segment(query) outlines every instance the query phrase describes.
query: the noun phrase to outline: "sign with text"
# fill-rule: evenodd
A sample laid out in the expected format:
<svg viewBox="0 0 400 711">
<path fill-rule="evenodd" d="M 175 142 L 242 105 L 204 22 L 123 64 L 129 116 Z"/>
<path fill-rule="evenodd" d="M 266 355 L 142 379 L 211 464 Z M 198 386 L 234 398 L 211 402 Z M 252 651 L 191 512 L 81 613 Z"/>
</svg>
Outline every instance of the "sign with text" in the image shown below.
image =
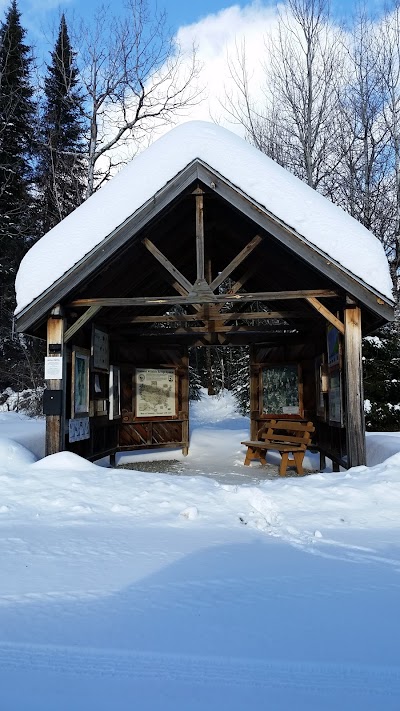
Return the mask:
<svg viewBox="0 0 400 711">
<path fill-rule="evenodd" d="M 174 369 L 167 368 L 161 369 L 154 369 L 136 368 L 136 417 L 151 417 L 176 416 L 176 374 Z"/>
<path fill-rule="evenodd" d="M 63 358 L 60 356 L 49 357 L 45 357 L 45 372 L 44 376 L 46 380 L 54 380 L 56 379 L 61 380 L 63 376 Z"/>
</svg>

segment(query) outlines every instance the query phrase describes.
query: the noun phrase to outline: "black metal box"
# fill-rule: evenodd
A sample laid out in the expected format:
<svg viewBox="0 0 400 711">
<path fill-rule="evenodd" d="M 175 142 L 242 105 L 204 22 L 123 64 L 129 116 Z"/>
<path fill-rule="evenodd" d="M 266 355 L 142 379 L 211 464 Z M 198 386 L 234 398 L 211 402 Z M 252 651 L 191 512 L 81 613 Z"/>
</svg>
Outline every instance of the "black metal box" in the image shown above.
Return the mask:
<svg viewBox="0 0 400 711">
<path fill-rule="evenodd" d="M 43 415 L 62 415 L 62 400 L 63 390 L 55 390 L 45 389 L 43 393 Z"/>
</svg>

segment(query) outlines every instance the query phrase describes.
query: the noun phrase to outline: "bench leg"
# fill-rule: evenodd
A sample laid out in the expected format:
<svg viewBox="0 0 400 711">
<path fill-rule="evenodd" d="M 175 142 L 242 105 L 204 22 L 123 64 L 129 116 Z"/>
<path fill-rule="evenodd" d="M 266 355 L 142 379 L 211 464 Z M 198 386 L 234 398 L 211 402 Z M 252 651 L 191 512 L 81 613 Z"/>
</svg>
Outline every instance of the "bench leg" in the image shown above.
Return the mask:
<svg viewBox="0 0 400 711">
<path fill-rule="evenodd" d="M 302 466 L 305 453 L 303 452 L 294 452 L 293 454 L 297 473 L 299 476 L 303 476 L 304 474 L 303 466 Z"/>
<path fill-rule="evenodd" d="M 288 463 L 289 458 L 289 454 L 288 452 L 285 452 L 281 453 L 281 461 L 279 469 L 279 475 L 281 476 L 285 476 L 286 474 Z"/>
<path fill-rule="evenodd" d="M 259 460 L 262 466 L 266 466 L 266 451 L 256 448 L 248 447 L 244 462 L 244 466 L 250 466 L 250 463 L 254 460 Z"/>
<path fill-rule="evenodd" d="M 249 447 L 248 447 L 244 462 L 245 467 L 246 466 L 250 466 L 251 461 L 258 458 L 257 450 L 253 448 Z"/>
</svg>

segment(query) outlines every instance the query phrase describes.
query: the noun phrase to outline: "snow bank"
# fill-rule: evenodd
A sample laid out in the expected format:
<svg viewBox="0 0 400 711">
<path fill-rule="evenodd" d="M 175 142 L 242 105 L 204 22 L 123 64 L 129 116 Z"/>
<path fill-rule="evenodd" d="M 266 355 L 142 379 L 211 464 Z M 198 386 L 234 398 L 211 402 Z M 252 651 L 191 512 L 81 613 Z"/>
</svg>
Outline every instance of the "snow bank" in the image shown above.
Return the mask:
<svg viewBox="0 0 400 711">
<path fill-rule="evenodd" d="M 8 470 L 20 469 L 27 465 L 36 462 L 36 456 L 22 445 L 15 441 L 4 437 L 0 437 L 0 466 Z"/>
<path fill-rule="evenodd" d="M 33 418 L 17 412 L 0 412 L 0 436 L 8 438 L 22 445 L 28 450 L 32 452 L 37 458 L 43 457 L 45 453 L 45 422 L 44 418 Z"/>
<path fill-rule="evenodd" d="M 61 472 L 64 471 L 69 471 L 73 470 L 81 472 L 94 472 L 98 471 L 99 467 L 85 459 L 71 452 L 61 452 L 48 456 L 42 459 L 33 466 L 41 470 L 48 470 Z"/>
<path fill-rule="evenodd" d="M 372 467 L 381 464 L 400 451 L 400 433 L 396 432 L 390 433 L 380 432 L 382 433 L 366 433 L 366 440 L 367 466 Z"/>
<path fill-rule="evenodd" d="M 242 139 L 224 128 L 208 122 L 189 122 L 173 129 L 137 157 L 106 185 L 36 243 L 23 258 L 16 278 L 17 314 L 83 258 L 190 163 L 198 157 L 279 219 L 298 232 L 301 237 L 388 299 L 392 299 L 392 285 L 387 262 L 381 243 L 357 221 Z"/>
</svg>

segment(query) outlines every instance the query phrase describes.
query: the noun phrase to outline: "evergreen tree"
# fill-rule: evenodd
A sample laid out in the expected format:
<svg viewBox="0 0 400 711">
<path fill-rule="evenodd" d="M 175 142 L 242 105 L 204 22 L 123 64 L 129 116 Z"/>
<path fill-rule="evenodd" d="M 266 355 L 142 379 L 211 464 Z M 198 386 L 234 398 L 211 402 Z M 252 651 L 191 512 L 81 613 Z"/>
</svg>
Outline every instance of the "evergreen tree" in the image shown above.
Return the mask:
<svg viewBox="0 0 400 711">
<path fill-rule="evenodd" d="M 32 64 L 30 49 L 24 42 L 25 32 L 21 25 L 16 0 L 13 0 L 0 27 L 0 374 L 0 387 L 11 383 L 7 375 L 13 367 L 17 370 L 19 366 L 24 360 L 23 345 L 20 338 L 14 338 L 12 330 L 13 311 L 15 307 L 14 286 L 15 276 L 20 260 L 35 236 L 33 202 L 31 187 L 32 181 L 32 162 L 34 150 L 34 123 L 35 108 L 33 100 L 33 89 L 30 82 L 30 75 Z"/>
<path fill-rule="evenodd" d="M 396 326 L 385 326 L 378 335 L 364 338 L 363 346 L 364 381 L 366 426 L 369 431 L 398 431 L 400 427 L 400 339 Z"/>
<path fill-rule="evenodd" d="M 44 102 L 40 142 L 37 180 L 40 198 L 40 225 L 42 234 L 47 232 L 82 202 L 84 189 L 83 128 L 82 120 L 83 108 L 83 101 L 80 93 L 78 71 L 75 65 L 75 56 L 70 43 L 65 16 L 62 15 L 58 37 L 54 50 L 51 54 L 51 62 L 48 66 L 44 87 Z"/>
<path fill-rule="evenodd" d="M 191 365 L 189 365 L 189 399 L 197 401 L 201 399 L 201 389 L 202 387 L 200 375 L 196 369 Z"/>
<path fill-rule="evenodd" d="M 24 42 L 25 31 L 20 25 L 20 14 L 17 8 L 16 0 L 12 0 L 4 22 L 0 28 L 0 326 L 9 330 L 14 306 L 14 286 L 15 274 L 22 256 L 33 236 L 32 219 L 32 200 L 31 193 L 34 114 L 33 89 L 30 83 L 30 74 L 32 61 L 29 48 Z"/>
<path fill-rule="evenodd" d="M 231 374 L 231 388 L 236 400 L 238 412 L 243 415 L 249 415 L 250 407 L 250 356 L 249 347 L 242 346 L 234 349 L 235 351 L 234 362 L 234 368 Z"/>
</svg>

